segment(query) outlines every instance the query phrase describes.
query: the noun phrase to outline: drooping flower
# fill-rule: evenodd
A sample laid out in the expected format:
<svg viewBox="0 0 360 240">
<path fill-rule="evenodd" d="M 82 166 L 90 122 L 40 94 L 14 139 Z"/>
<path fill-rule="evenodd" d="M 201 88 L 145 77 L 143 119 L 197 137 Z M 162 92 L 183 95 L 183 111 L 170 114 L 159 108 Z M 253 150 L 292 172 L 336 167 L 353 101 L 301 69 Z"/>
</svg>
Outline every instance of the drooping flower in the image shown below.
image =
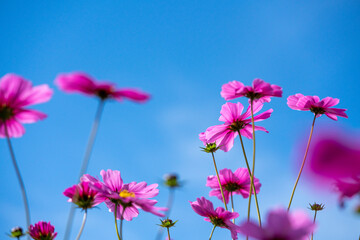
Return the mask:
<svg viewBox="0 0 360 240">
<path fill-rule="evenodd" d="M 332 108 L 334 106 L 338 104 L 339 103 L 339 99 L 328 97 L 325 98 L 321 100 L 318 96 L 305 96 L 302 94 L 298 93 L 287 98 L 287 103 L 290 108 L 295 110 L 306 111 L 310 111 L 316 115 L 316 117 L 320 117 L 323 114 L 334 120 L 337 120 L 337 116 L 348 118 L 347 114 L 345 113 L 346 109 Z"/>
<path fill-rule="evenodd" d="M 145 182 L 138 183 L 134 182 L 124 184 L 119 171 L 107 169 L 107 171 L 103 170 L 100 173 L 104 182 L 102 182 L 88 174 L 86 174 L 82 177 L 82 181 L 86 181 L 90 183 L 90 187 L 99 192 L 100 196 L 105 199 L 105 203 L 111 212 L 114 212 L 117 208 L 116 214 L 118 220 L 122 216 L 126 221 L 131 221 L 133 217 L 137 217 L 139 213 L 138 208 L 161 217 L 166 216 L 159 211 L 166 211 L 167 208 L 154 206 L 158 201 L 149 198 L 157 196 L 159 191 L 157 188 L 158 184 L 153 184 L 149 185 Z"/>
<path fill-rule="evenodd" d="M 70 93 L 76 92 L 91 96 L 96 96 L 103 100 L 108 99 L 114 99 L 120 101 L 126 99 L 141 103 L 146 102 L 150 98 L 149 94 L 137 89 L 130 88 L 126 88 L 116 89 L 115 84 L 107 82 L 100 82 L 96 81 L 86 74 L 81 72 L 74 72 L 67 74 L 61 74 L 56 78 L 55 83 L 59 88 L 65 92 Z"/>
<path fill-rule="evenodd" d="M 212 143 L 216 142 L 216 145 L 220 147 L 220 149 L 226 152 L 230 150 L 233 146 L 235 137 L 237 136 L 239 131 L 241 135 L 246 137 L 252 139 L 251 111 L 249 106 L 245 113 L 242 114 L 244 107 L 240 102 L 236 103 L 228 102 L 222 106 L 220 119 L 218 120 L 226 123 L 223 124 L 209 127 L 205 133 L 205 139 L 203 134 L 200 134 L 200 140 L 202 140 L 204 144 Z M 274 110 L 270 109 L 254 117 L 254 122 L 262 121 L 270 117 L 273 111 Z M 258 112 L 263 108 L 263 104 L 259 102 L 255 102 L 253 108 L 254 114 Z M 255 130 L 259 130 L 263 131 L 268 132 L 264 127 L 255 126 Z"/>
<path fill-rule="evenodd" d="M 197 198 L 197 200 L 193 202 L 190 202 L 192 208 L 195 212 L 201 216 L 205 217 L 204 221 L 210 222 L 215 226 L 217 227 L 229 229 L 231 233 L 231 237 L 234 239 L 238 239 L 237 234 L 239 231 L 240 233 L 240 227 L 236 225 L 232 222 L 229 220 L 237 218 L 239 215 L 238 213 L 227 211 L 224 208 L 220 207 L 214 209 L 212 202 L 203 197 L 200 198 Z"/>
<path fill-rule="evenodd" d="M 65 196 L 69 197 L 68 201 L 73 203 L 77 205 L 79 208 L 86 209 L 91 208 L 99 204 L 104 201 L 104 198 L 100 196 L 97 191 L 89 187 L 89 182 L 82 181 L 78 184 L 73 186 L 66 189 L 63 193 Z"/>
<path fill-rule="evenodd" d="M 260 227 L 257 223 L 251 222 L 245 222 L 240 225 L 241 233 L 246 236 L 252 237 L 253 239 L 262 240 L 307 240 L 309 235 L 314 231 L 315 225 L 311 219 L 302 211 L 297 211 L 289 212 L 284 209 L 276 209 L 269 212 L 267 216 L 267 222 L 265 226 Z"/>
<path fill-rule="evenodd" d="M 270 97 L 282 97 L 282 88 L 276 85 L 271 84 L 267 83 L 260 79 L 254 79 L 252 86 L 246 86 L 242 83 L 238 81 L 232 81 L 222 86 L 221 96 L 226 100 L 231 100 L 240 97 L 246 97 L 254 101 L 266 102 L 270 102 Z"/>
<path fill-rule="evenodd" d="M 22 124 L 23 123 L 33 123 L 39 120 L 41 120 L 47 117 L 47 115 L 41 112 L 24 108 L 28 106 L 49 101 L 53 92 L 46 83 L 45 84 L 33 87 L 31 82 L 15 74 L 7 74 L 0 79 L 0 137 L 2 138 L 6 137 L 5 124 L 6 124 L 8 135 L 10 137 L 20 137 L 26 132 Z"/>
<path fill-rule="evenodd" d="M 339 201 L 341 205 L 343 205 L 346 198 L 351 198 L 356 195 L 359 195 L 360 193 L 360 177 L 353 177 L 355 178 L 344 180 L 338 180 L 335 185 L 336 186 L 336 190 L 339 194 Z"/>
<path fill-rule="evenodd" d="M 242 195 L 243 198 L 248 198 L 249 196 L 250 187 L 251 183 L 251 179 L 247 168 L 239 168 L 234 172 L 226 168 L 219 171 L 220 173 L 219 175 L 226 203 L 230 202 L 229 201 L 229 197 L 233 194 L 237 194 Z M 214 190 L 210 190 L 209 196 L 215 196 L 222 201 L 223 200 L 218 180 L 216 176 L 210 175 L 212 176 L 208 176 L 206 185 Z M 254 178 L 254 182 L 256 193 L 259 193 L 261 184 L 257 178 Z"/>
<path fill-rule="evenodd" d="M 54 226 L 51 225 L 50 222 L 39 221 L 39 222 L 34 225 L 30 225 L 28 231 L 30 236 L 35 240 L 54 240 L 57 235 L 58 234 L 54 232 L 55 230 Z"/>
</svg>

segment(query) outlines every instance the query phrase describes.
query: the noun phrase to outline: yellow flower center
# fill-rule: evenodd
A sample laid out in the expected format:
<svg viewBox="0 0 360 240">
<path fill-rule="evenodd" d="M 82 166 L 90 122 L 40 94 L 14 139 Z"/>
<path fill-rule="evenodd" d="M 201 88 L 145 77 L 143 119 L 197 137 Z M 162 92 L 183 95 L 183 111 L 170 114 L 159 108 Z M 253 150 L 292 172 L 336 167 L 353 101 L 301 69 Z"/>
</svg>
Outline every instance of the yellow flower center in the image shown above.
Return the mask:
<svg viewBox="0 0 360 240">
<path fill-rule="evenodd" d="M 124 198 L 131 197 L 135 197 L 135 194 L 132 192 L 127 191 L 129 190 L 122 190 L 119 194 L 120 197 Z"/>
</svg>

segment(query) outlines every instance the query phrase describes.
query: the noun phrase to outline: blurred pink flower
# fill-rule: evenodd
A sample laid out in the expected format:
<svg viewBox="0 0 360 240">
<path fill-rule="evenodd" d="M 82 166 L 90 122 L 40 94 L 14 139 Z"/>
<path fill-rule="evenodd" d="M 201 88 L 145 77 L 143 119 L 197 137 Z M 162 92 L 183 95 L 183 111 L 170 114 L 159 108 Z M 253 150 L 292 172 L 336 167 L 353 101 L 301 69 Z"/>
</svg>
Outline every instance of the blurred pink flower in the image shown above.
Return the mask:
<svg viewBox="0 0 360 240">
<path fill-rule="evenodd" d="M 360 177 L 353 178 L 348 180 L 338 180 L 336 183 L 336 189 L 339 194 L 340 194 L 339 199 L 341 205 L 343 205 L 346 198 L 351 198 L 355 196 L 360 194 Z"/>
<path fill-rule="evenodd" d="M 22 124 L 23 123 L 33 123 L 39 120 L 41 120 L 47 117 L 47 115 L 41 112 L 35 110 L 25 109 L 24 107 L 49 101 L 52 95 L 53 91 L 45 84 L 33 87 L 31 82 L 15 74 L 7 74 L 0 79 L 0 137 L 2 138 L 6 137 L 5 126 L 6 125 L 9 137 L 20 137 L 26 132 Z"/>
<path fill-rule="evenodd" d="M 28 232 L 31 237 L 35 240 L 54 240 L 57 235 L 57 233 L 54 233 L 55 229 L 51 224 L 43 221 L 40 221 L 34 225 L 30 225 L 29 228 Z"/>
<path fill-rule="evenodd" d="M 223 191 L 226 203 L 230 202 L 229 201 L 230 194 L 237 194 L 242 195 L 243 198 L 248 198 L 250 189 L 251 181 L 249 173 L 247 168 L 239 168 L 233 173 L 230 169 L 226 169 L 226 168 L 219 171 L 220 173 L 219 175 L 221 184 L 223 188 Z M 209 194 L 209 196 L 215 196 L 223 202 L 222 196 L 217 177 L 212 175 L 208 176 L 206 186 L 207 186 L 213 189 Z M 261 185 L 258 179 L 254 177 L 254 182 L 256 193 L 259 193 Z"/>
<path fill-rule="evenodd" d="M 78 205 L 79 208 L 86 209 L 91 208 L 99 204 L 105 200 L 104 198 L 100 196 L 96 190 L 90 188 L 89 183 L 90 182 L 86 182 L 82 181 L 78 184 L 73 186 L 66 189 L 63 193 L 65 196 L 69 197 L 68 201 Z"/>
<path fill-rule="evenodd" d="M 199 136 L 200 140 L 202 140 L 204 144 L 208 143 L 212 143 L 216 142 L 216 144 L 221 149 L 226 152 L 230 150 L 233 146 L 235 137 L 237 136 L 239 130 L 241 135 L 246 137 L 252 139 L 251 111 L 249 106 L 245 113 L 242 114 L 244 107 L 240 102 L 236 103 L 228 102 L 222 106 L 220 119 L 218 120 L 226 123 L 223 124 L 209 127 L 206 131 L 204 136 L 203 132 Z M 254 117 L 254 122 L 261 121 L 266 119 L 270 117 L 273 111 L 274 110 L 270 109 Z M 261 102 L 255 102 L 253 108 L 254 114 L 258 112 L 262 109 L 263 105 Z M 264 127 L 255 126 L 255 130 L 259 130 L 263 131 L 268 132 Z"/>
<path fill-rule="evenodd" d="M 282 88 L 276 85 L 272 85 L 267 83 L 260 79 L 254 79 L 252 86 L 246 86 L 242 83 L 238 81 L 232 81 L 222 86 L 221 96 L 226 100 L 231 100 L 240 97 L 246 97 L 255 101 L 266 102 L 270 102 L 270 97 L 282 97 Z"/>
<path fill-rule="evenodd" d="M 105 99 L 112 98 L 118 101 L 122 101 L 124 99 L 128 99 L 140 103 L 145 102 L 150 98 L 149 94 L 142 91 L 136 89 L 128 88 L 116 89 L 114 83 L 104 82 L 98 82 L 94 80 L 86 74 L 81 72 L 75 72 L 67 74 L 61 74 L 56 78 L 55 83 L 59 88 L 65 92 L 70 93 L 76 92 L 86 94 L 84 95 L 96 96 L 103 100 Z"/>
<path fill-rule="evenodd" d="M 260 227 L 257 223 L 251 222 L 245 222 L 239 226 L 242 234 L 253 238 L 259 240 L 279 240 L 277 239 L 286 240 L 308 240 L 308 236 L 313 232 L 315 228 L 315 224 L 313 222 L 304 212 L 300 211 L 289 212 L 284 209 L 277 209 L 269 212 L 267 216 L 267 225 Z"/>
<path fill-rule="evenodd" d="M 115 204 L 117 204 L 117 217 L 119 220 L 125 207 L 123 218 L 128 221 L 131 221 L 133 217 L 137 217 L 139 213 L 138 209 L 141 209 L 147 212 L 149 212 L 161 217 L 166 216 L 159 211 L 166 211 L 167 208 L 154 206 L 157 202 L 156 200 L 148 199 L 157 196 L 159 192 L 157 188 L 158 184 L 154 184 L 147 186 L 147 182 L 142 182 L 138 183 L 134 182 L 124 184 L 119 171 L 109 169 L 106 171 L 102 170 L 100 173 L 103 179 L 104 183 L 88 174 L 84 175 L 81 180 L 90 182 L 90 187 L 99 192 L 100 196 L 105 199 L 105 203 L 111 212 L 115 212 Z"/>
<path fill-rule="evenodd" d="M 240 230 L 239 226 L 236 225 L 229 220 L 234 219 L 238 217 L 240 215 L 237 213 L 233 213 L 229 211 L 224 210 L 224 208 L 220 207 L 219 207 L 214 210 L 214 208 L 212 202 L 208 200 L 203 197 L 200 198 L 197 198 L 197 201 L 191 202 L 190 203 L 192 208 L 195 212 L 201 216 L 205 217 L 204 221 L 210 222 L 215 226 L 217 227 L 229 229 L 231 233 L 231 237 L 234 239 L 238 239 L 237 234 Z"/>
<path fill-rule="evenodd" d="M 339 103 L 339 99 L 328 97 L 325 98 L 321 100 L 318 96 L 305 96 L 302 94 L 298 93 L 287 98 L 287 103 L 290 108 L 296 110 L 306 111 L 310 111 L 314 113 L 316 117 L 320 117 L 323 114 L 334 120 L 337 120 L 337 116 L 348 118 L 347 114 L 345 113 L 346 109 L 332 108 L 331 108 Z"/>
</svg>

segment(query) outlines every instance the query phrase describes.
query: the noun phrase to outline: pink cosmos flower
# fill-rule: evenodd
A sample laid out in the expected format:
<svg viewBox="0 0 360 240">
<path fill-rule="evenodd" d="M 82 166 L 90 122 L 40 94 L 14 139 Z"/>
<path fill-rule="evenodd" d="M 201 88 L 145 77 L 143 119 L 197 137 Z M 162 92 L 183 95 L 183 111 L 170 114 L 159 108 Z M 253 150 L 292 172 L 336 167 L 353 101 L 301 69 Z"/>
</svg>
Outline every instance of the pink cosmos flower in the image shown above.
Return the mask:
<svg viewBox="0 0 360 240">
<path fill-rule="evenodd" d="M 40 221 L 34 225 L 30 225 L 29 228 L 28 232 L 31 237 L 35 240 L 54 240 L 57 235 L 57 233 L 54 233 L 55 229 L 51 224 L 43 221 Z"/>
<path fill-rule="evenodd" d="M 219 175 L 226 203 L 230 202 L 229 201 L 229 197 L 233 194 L 237 194 L 242 195 L 243 198 L 248 198 L 250 189 L 251 181 L 249 173 L 247 168 L 239 168 L 233 173 L 230 169 L 226 169 L 226 168 L 219 171 L 220 173 Z M 213 189 L 209 194 L 209 196 L 215 196 L 223 202 L 222 196 L 217 177 L 212 175 L 208 176 L 206 186 L 207 186 Z M 254 177 L 254 182 L 256 193 L 259 193 L 261 185 L 258 179 Z"/>
<path fill-rule="evenodd" d="M 105 200 L 105 199 L 100 196 L 96 190 L 90 188 L 89 183 L 90 182 L 86 182 L 82 181 L 78 184 L 73 186 L 66 189 L 63 193 L 65 196 L 69 197 L 68 202 L 71 202 L 79 206 L 80 208 L 85 209 L 91 208 L 99 204 Z"/>
<path fill-rule="evenodd" d="M 252 139 L 251 111 L 249 106 L 245 113 L 242 114 L 244 107 L 240 102 L 235 103 L 228 102 L 222 106 L 220 119 L 218 120 L 226 123 L 210 127 L 206 130 L 205 135 L 201 133 L 199 136 L 202 141 L 206 146 L 206 143 L 212 143 L 216 142 L 216 144 L 221 149 L 226 152 L 230 150 L 233 146 L 235 137 L 237 136 L 239 130 L 241 135 L 246 137 Z M 254 122 L 262 121 L 270 117 L 273 111 L 274 110 L 270 109 L 254 117 Z M 262 109 L 263 105 L 261 102 L 255 102 L 253 106 L 254 114 L 258 112 Z M 268 132 L 264 127 L 255 126 L 255 130 L 259 130 L 263 131 Z"/>
<path fill-rule="evenodd" d="M 84 95 L 96 96 L 103 100 L 110 98 L 120 101 L 124 99 L 128 99 L 137 102 L 142 103 L 147 101 L 150 97 L 150 95 L 146 93 L 136 89 L 128 88 L 117 89 L 113 83 L 105 82 L 98 82 L 94 80 L 86 74 L 81 72 L 76 72 L 72 73 L 66 74 L 61 74 L 56 78 L 55 83 L 59 88 L 65 92 L 70 93 L 76 92 L 86 94 Z"/>
<path fill-rule="evenodd" d="M 134 182 L 124 184 L 119 171 L 114 171 L 109 169 L 106 171 L 102 170 L 100 173 L 104 182 L 102 182 L 88 174 L 86 174 L 82 177 L 82 181 L 88 181 L 91 188 L 99 192 L 100 196 L 105 199 L 105 203 L 111 212 L 115 212 L 115 204 L 117 211 L 117 218 L 120 219 L 123 212 L 123 218 L 128 221 L 131 221 L 133 217 L 137 217 L 139 213 L 138 209 L 141 209 L 147 212 L 149 212 L 161 217 L 166 216 L 159 211 L 166 211 L 167 208 L 154 206 L 158 201 L 149 198 L 157 196 L 159 191 L 157 188 L 158 184 L 152 184 L 148 186 L 146 182 L 142 182 L 138 183 Z"/>
<path fill-rule="evenodd" d="M 289 212 L 284 209 L 277 209 L 270 212 L 267 217 L 267 222 L 266 226 L 260 227 L 257 223 L 251 222 L 246 222 L 240 225 L 241 232 L 243 235 L 251 237 L 258 240 L 279 240 L 277 239 L 286 240 L 308 240 L 308 236 L 313 232 L 315 228 L 315 224 L 313 222 L 304 212 L 300 211 Z"/>
<path fill-rule="evenodd" d="M 270 102 L 270 97 L 282 97 L 282 88 L 276 85 L 272 85 L 267 83 L 260 79 L 254 79 L 252 86 L 246 86 L 242 83 L 238 81 L 233 81 L 223 85 L 222 88 L 221 95 L 226 101 L 231 100 L 240 97 L 246 97 L 255 101 L 266 102 Z"/>
<path fill-rule="evenodd" d="M 40 112 L 35 110 L 25 109 L 28 106 L 49 101 L 52 95 L 53 91 L 45 84 L 33 87 L 31 82 L 26 80 L 20 76 L 13 74 L 7 74 L 0 79 L 0 138 L 6 138 L 5 123 L 9 137 L 20 137 L 26 132 L 22 124 L 23 123 L 33 123 L 39 120 L 46 118 L 46 114 Z"/>
<path fill-rule="evenodd" d="M 347 114 L 345 113 L 346 109 L 332 108 L 331 108 L 339 103 L 339 99 L 328 97 L 325 98 L 321 100 L 318 96 L 305 96 L 299 93 L 288 97 L 287 102 L 288 105 L 291 109 L 305 111 L 309 111 L 313 112 L 316 116 L 316 117 L 320 117 L 323 114 L 334 120 L 337 120 L 337 116 L 348 118 Z"/>
<path fill-rule="evenodd" d="M 356 195 L 359 195 L 360 193 L 360 177 L 354 177 L 354 178 L 347 180 L 338 180 L 336 183 L 336 189 L 340 195 L 339 198 L 340 204 L 343 205 L 346 198 L 351 198 Z"/>
<path fill-rule="evenodd" d="M 217 227 L 229 229 L 231 233 L 231 237 L 234 239 L 238 239 L 237 234 L 240 230 L 239 226 L 236 225 L 229 220 L 234 219 L 238 217 L 240 215 L 237 213 L 233 213 L 229 211 L 224 210 L 224 208 L 220 207 L 219 207 L 214 210 L 214 208 L 212 202 L 203 197 L 200 198 L 197 198 L 197 200 L 193 202 L 190 202 L 192 208 L 195 212 L 201 216 L 205 217 L 204 221 L 210 222 Z"/>
</svg>

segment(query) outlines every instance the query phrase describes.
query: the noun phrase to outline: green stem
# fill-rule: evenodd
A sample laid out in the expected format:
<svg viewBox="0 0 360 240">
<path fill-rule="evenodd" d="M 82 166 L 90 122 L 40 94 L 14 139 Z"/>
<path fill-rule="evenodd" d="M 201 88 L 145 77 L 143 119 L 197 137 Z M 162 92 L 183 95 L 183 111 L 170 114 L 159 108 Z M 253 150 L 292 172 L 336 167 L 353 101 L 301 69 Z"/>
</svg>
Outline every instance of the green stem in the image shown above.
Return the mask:
<svg viewBox="0 0 360 240">
<path fill-rule="evenodd" d="M 230 196 L 231 198 L 232 212 L 234 212 L 234 208 L 233 197 L 233 193 L 232 191 Z M 234 217 L 233 222 L 235 225 L 235 219 Z"/>
<path fill-rule="evenodd" d="M 219 175 L 218 170 L 217 168 L 215 159 L 213 151 L 212 153 L 211 151 L 212 155 L 213 161 L 215 169 L 217 176 L 218 181 L 220 188 L 224 204 L 225 208 L 225 210 L 228 210 L 224 195 L 223 189 L 221 184 Z"/>
<path fill-rule="evenodd" d="M 308 153 L 309 148 L 312 137 L 313 132 L 314 128 L 314 126 L 316 118 L 316 113 L 315 115 L 312 124 L 312 125 L 309 138 L 308 141 L 305 153 L 301 167 L 297 178 L 293 189 L 289 203 L 287 211 L 288 210 L 289 212 L 291 205 L 294 195 L 295 191 L 300 178 L 302 172 L 304 167 L 306 158 Z"/>
<path fill-rule="evenodd" d="M 209 240 L 211 240 L 215 229 L 216 228 L 215 224 L 212 230 L 210 235 Z"/>
<path fill-rule="evenodd" d="M 85 209 L 85 210 L 82 223 L 80 230 L 76 238 L 76 240 L 79 240 L 81 236 L 86 222 L 87 216 L 87 209 Z"/>
<path fill-rule="evenodd" d="M 315 212 L 313 223 L 315 224 L 316 217 L 317 213 L 316 209 Z M 312 232 L 311 236 L 311 240 L 313 240 L 313 236 L 314 232 Z"/>
<path fill-rule="evenodd" d="M 81 169 L 79 173 L 78 180 L 79 180 L 86 171 L 89 161 L 93 147 L 97 133 L 99 124 L 100 122 L 103 109 L 105 102 L 105 100 L 100 100 L 96 113 L 91 132 L 88 141 L 85 153 L 82 164 Z M 69 213 L 66 227 L 64 236 L 64 240 L 68 240 L 69 239 L 73 223 L 75 211 L 75 205 L 73 204 L 72 203 Z"/>
<path fill-rule="evenodd" d="M 117 213 L 117 204 L 115 204 L 114 219 L 115 217 L 115 226 L 118 239 L 121 240 L 121 238 L 119 234 L 117 223 L 117 215 L 116 217 Z"/>
<path fill-rule="evenodd" d="M 123 222 L 124 218 L 123 217 L 126 207 L 123 207 L 123 209 L 120 220 L 120 236 L 122 240 L 123 238 L 122 232 L 123 226 Z"/>
<path fill-rule="evenodd" d="M 24 182 L 21 175 L 20 170 L 17 164 L 14 151 L 11 142 L 10 137 L 9 137 L 7 125 L 5 121 L 4 122 L 5 133 L 9 149 L 13 165 L 17 176 L 21 191 L 24 205 L 25 209 L 26 223 L 27 228 L 29 227 L 31 222 L 30 217 L 29 203 L 28 200 L 25 187 Z M 30 238 L 28 235 L 27 238 L 29 240 Z"/>
<path fill-rule="evenodd" d="M 254 190 L 254 196 L 257 210 L 259 225 L 261 228 L 261 219 L 259 207 L 258 203 L 256 190 L 254 185 L 254 181 L 255 163 L 255 154 L 256 150 L 255 131 L 254 117 L 253 108 L 253 100 L 251 100 L 251 115 L 252 125 L 253 149 L 253 161 L 252 165 L 251 182 L 250 194 L 249 198 L 253 197 L 252 196 L 252 190 Z"/>
<path fill-rule="evenodd" d="M 168 235 L 168 240 L 171 240 L 170 236 L 170 232 L 168 227 L 167 229 Z"/>
</svg>

